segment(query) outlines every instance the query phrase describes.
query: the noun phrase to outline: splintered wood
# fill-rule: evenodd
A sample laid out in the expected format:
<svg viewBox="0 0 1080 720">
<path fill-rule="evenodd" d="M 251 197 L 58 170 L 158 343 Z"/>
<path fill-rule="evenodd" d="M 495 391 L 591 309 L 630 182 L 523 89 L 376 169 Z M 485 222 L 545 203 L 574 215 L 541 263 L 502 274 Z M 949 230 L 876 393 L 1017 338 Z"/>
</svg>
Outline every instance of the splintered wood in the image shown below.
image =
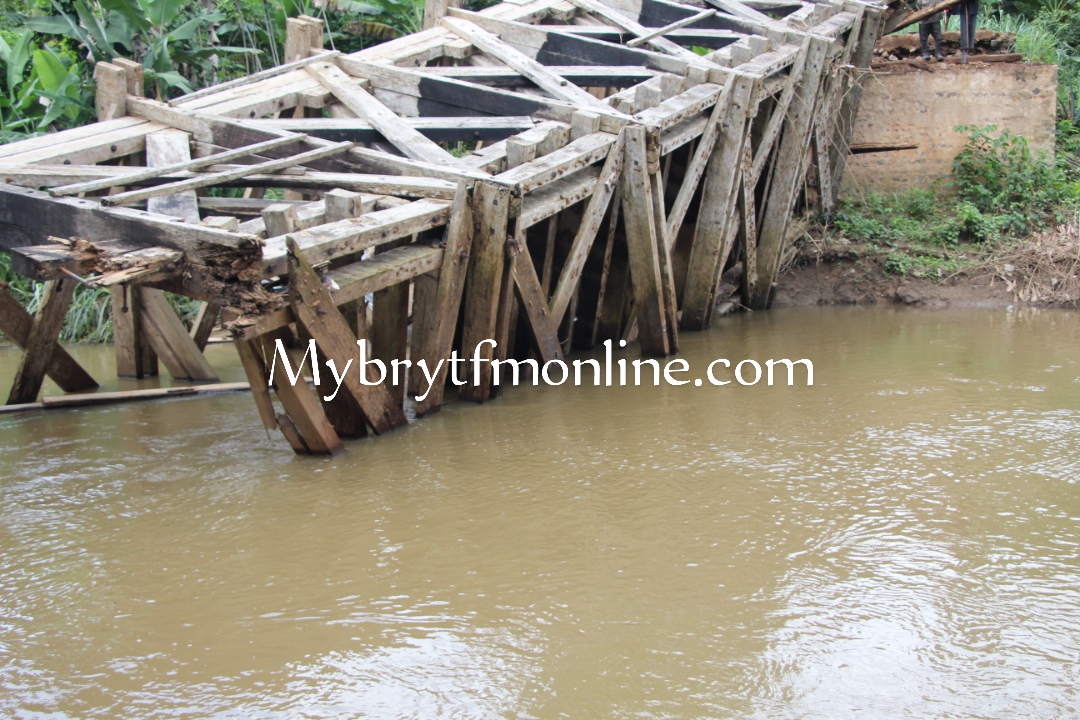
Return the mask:
<svg viewBox="0 0 1080 720">
<path fill-rule="evenodd" d="M 636 339 L 642 355 L 677 354 L 680 332 L 709 328 L 715 305 L 737 292 L 750 308 L 768 307 L 793 211 L 813 197 L 831 208 L 843 169 L 865 68 L 886 18 L 883 3 L 859 0 L 743 4 L 738 0 L 512 0 L 473 13 L 452 2 L 427 3 L 423 31 L 350 54 L 323 50 L 323 23 L 311 17 L 288 18 L 284 65 L 163 102 L 143 97 L 141 67 L 125 59 L 96 65 L 98 124 L 0 146 L 0 248 L 11 253 L 14 271 L 49 284 L 38 316 L 31 316 L 0 286 L 0 328 L 25 349 L 9 402 L 33 403 L 46 374 L 70 392 L 96 385 L 56 341 L 75 284 L 111 288 L 119 375 L 156 375 L 159 359 L 177 380 L 216 381 L 202 350 L 219 320 L 231 331 L 265 428 L 279 430 L 297 453 L 336 454 L 346 439 L 387 432 L 406 424 L 406 407 L 418 417 L 436 412 L 447 398 L 483 402 L 499 395 L 492 360 L 530 361 L 540 367 L 607 340 Z M 191 328 L 177 317 L 166 291 L 203 300 Z M 810 163 L 819 187 L 803 196 Z M 468 360 L 466 373 L 450 363 L 451 355 Z"/>
</svg>

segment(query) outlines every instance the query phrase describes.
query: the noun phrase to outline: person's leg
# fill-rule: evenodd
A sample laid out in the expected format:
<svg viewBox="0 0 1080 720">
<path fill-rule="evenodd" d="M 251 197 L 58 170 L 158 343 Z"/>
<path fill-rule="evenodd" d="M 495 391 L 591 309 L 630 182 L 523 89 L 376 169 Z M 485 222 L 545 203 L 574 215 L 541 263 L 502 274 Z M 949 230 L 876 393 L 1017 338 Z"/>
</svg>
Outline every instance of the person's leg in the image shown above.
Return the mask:
<svg viewBox="0 0 1080 720">
<path fill-rule="evenodd" d="M 961 63 L 967 63 L 968 59 L 969 35 L 970 29 L 969 20 L 970 14 L 966 4 L 961 7 L 960 18 L 960 37 L 961 59 Z"/>
<path fill-rule="evenodd" d="M 929 60 L 930 56 L 928 48 L 928 37 L 931 32 L 931 28 L 930 24 L 924 23 L 919 23 L 919 35 L 923 61 L 924 60 Z"/>
<path fill-rule="evenodd" d="M 934 38 L 935 56 L 938 61 L 943 60 L 942 47 L 942 35 L 941 22 L 937 21 L 931 25 L 931 32 Z"/>
</svg>

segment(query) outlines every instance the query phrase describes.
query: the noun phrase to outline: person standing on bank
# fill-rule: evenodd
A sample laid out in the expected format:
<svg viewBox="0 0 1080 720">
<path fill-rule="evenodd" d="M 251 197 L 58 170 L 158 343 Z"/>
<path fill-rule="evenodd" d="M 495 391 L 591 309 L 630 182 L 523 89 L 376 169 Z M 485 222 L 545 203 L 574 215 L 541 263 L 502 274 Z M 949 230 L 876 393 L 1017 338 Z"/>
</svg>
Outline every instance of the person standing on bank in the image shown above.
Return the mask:
<svg viewBox="0 0 1080 720">
<path fill-rule="evenodd" d="M 931 60 L 928 48 L 928 39 L 932 34 L 934 41 L 935 58 L 939 62 L 943 60 L 942 49 L 942 31 L 941 27 L 942 13 L 939 12 L 919 22 L 919 32 L 922 55 L 922 59 L 926 61 Z M 917 8 L 921 10 L 937 4 L 940 0 L 917 0 Z"/>
<path fill-rule="evenodd" d="M 964 64 L 968 63 L 969 53 L 975 48 L 975 38 L 979 5 L 979 0 L 965 0 L 954 7 L 953 12 L 960 18 L 960 38 L 961 60 Z"/>
</svg>

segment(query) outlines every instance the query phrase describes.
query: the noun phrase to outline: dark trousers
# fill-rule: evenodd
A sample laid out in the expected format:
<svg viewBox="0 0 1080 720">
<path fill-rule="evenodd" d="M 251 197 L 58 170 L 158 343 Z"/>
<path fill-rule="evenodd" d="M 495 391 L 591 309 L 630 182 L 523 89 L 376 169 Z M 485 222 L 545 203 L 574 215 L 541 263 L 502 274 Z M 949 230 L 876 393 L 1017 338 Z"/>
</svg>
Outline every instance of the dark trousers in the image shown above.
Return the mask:
<svg viewBox="0 0 1080 720">
<path fill-rule="evenodd" d="M 956 8 L 960 23 L 960 49 L 970 51 L 974 49 L 975 43 L 975 34 L 976 30 L 979 5 L 978 1 L 972 2 L 969 0 Z"/>
<path fill-rule="evenodd" d="M 940 56 L 942 49 L 942 30 L 940 21 L 925 23 L 919 23 L 919 33 L 922 53 L 925 57 L 929 55 L 928 44 L 928 38 L 932 35 L 934 39 L 935 54 Z"/>
</svg>

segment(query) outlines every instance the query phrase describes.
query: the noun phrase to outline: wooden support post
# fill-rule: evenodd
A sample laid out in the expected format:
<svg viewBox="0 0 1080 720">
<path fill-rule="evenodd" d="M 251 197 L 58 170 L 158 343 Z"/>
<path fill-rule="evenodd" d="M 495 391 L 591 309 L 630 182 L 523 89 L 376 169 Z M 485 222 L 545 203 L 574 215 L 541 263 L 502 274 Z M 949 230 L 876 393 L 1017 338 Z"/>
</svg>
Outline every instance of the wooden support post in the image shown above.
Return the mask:
<svg viewBox="0 0 1080 720">
<path fill-rule="evenodd" d="M 124 58 L 116 58 L 112 60 L 112 64 L 121 68 L 124 72 L 127 95 L 142 97 L 144 96 L 144 72 L 143 67 L 140 63 Z"/>
<path fill-rule="evenodd" d="M 424 374 L 418 362 L 422 358 L 426 360 L 428 353 L 424 346 L 433 341 L 433 332 L 428 332 L 435 322 L 432 316 L 436 309 L 435 305 L 438 291 L 438 277 L 433 273 L 426 273 L 413 278 L 410 315 L 411 325 L 409 348 L 409 358 L 412 364 L 409 372 L 408 395 L 412 397 L 424 394 L 427 384 Z"/>
<path fill-rule="evenodd" d="M 50 360 L 46 368 L 46 374 L 66 392 L 75 392 L 99 387 L 94 380 L 67 352 L 59 343 L 54 343 Z M 6 283 L 0 280 L 0 330 L 21 348 L 25 349 L 30 339 L 35 318 L 27 312 L 11 294 Z"/>
<path fill-rule="evenodd" d="M 664 238 L 664 230 L 666 226 L 664 191 L 659 159 L 659 131 L 647 134 L 646 146 L 650 188 L 653 207 L 653 223 L 657 239 L 665 313 L 665 320 L 670 355 L 679 351 L 677 302 L 674 274 L 670 249 Z"/>
<path fill-rule="evenodd" d="M 608 287 L 611 282 L 611 272 L 614 250 L 614 244 L 621 204 L 621 183 L 616 185 L 615 193 L 610 204 L 609 224 L 604 253 L 593 328 L 591 338 L 591 345 L 594 346 L 599 342 L 606 303 L 610 294 Z"/>
<path fill-rule="evenodd" d="M 342 189 L 335 189 L 324 193 L 325 216 L 323 225 L 357 217 L 374 208 L 365 198 L 362 194 Z M 368 337 L 367 318 L 367 306 L 365 298 L 361 297 L 338 306 L 340 311 L 357 337 Z"/>
<path fill-rule="evenodd" d="M 460 391 L 460 399 L 483 403 L 490 397 L 491 383 L 490 361 L 493 357 L 492 345 L 486 340 L 494 340 L 505 264 L 505 248 L 510 200 L 509 188 L 487 182 L 478 182 L 474 187 L 473 207 L 476 230 L 473 240 L 465 300 L 465 321 L 462 344 L 462 356 L 471 359 L 479 347 L 479 357 L 488 361 L 480 365 L 480 383 L 475 383 L 475 375 L 470 371 L 467 384 Z"/>
<path fill-rule="evenodd" d="M 158 375 L 158 359 L 150 345 L 143 328 L 143 322 L 141 317 L 139 293 L 135 287 L 128 285 L 120 285 L 110 288 L 111 294 L 113 325 L 113 339 L 118 377 L 139 379 Z"/>
<path fill-rule="evenodd" d="M 427 338 L 423 346 L 429 372 L 440 369 L 430 388 L 417 387 L 417 395 L 425 397 L 416 406 L 416 415 L 421 416 L 440 409 L 444 392 L 448 364 L 465 284 L 470 252 L 473 242 L 473 215 L 465 182 L 460 180 L 452 208 L 433 310 L 427 316 L 423 332 Z"/>
<path fill-rule="evenodd" d="M 150 345 L 175 379 L 214 382 L 220 380 L 160 289 L 139 286 L 140 317 Z"/>
<path fill-rule="evenodd" d="M 34 317 L 29 335 L 25 343 L 23 353 L 7 401 L 9 405 L 35 402 L 53 355 L 54 349 L 77 283 L 73 278 L 65 278 L 47 282 L 40 309 Z"/>
<path fill-rule="evenodd" d="M 632 281 L 640 331 L 640 339 L 643 355 L 667 356 L 670 351 L 669 336 L 666 324 L 667 315 L 659 253 L 659 244 L 654 219 L 654 209 L 648 169 L 645 130 L 640 126 L 628 126 L 624 129 L 626 153 L 622 197 Z"/>
<path fill-rule="evenodd" d="M 805 166 L 805 160 L 811 136 L 822 72 L 831 41 L 826 38 L 814 36 L 810 42 L 807 59 L 788 112 L 782 137 L 775 161 L 774 175 L 766 202 L 766 207 L 758 238 L 758 280 L 751 291 L 751 307 L 756 310 L 768 307 L 784 244 L 791 213 L 797 199 Z"/>
<path fill-rule="evenodd" d="M 461 4 L 461 0 L 429 0 L 423 4 L 425 8 L 423 27 L 426 30 L 435 27 L 443 17 L 447 16 L 448 8 L 453 7 L 459 7 Z"/>
<path fill-rule="evenodd" d="M 263 209 L 260 214 L 265 226 L 267 237 L 278 237 L 293 233 L 301 229 L 295 203 L 276 203 Z"/>
<path fill-rule="evenodd" d="M 298 61 L 308 57 L 310 52 L 309 23 L 299 18 L 286 18 L 286 37 L 284 62 L 289 63 Z"/>
<path fill-rule="evenodd" d="M 752 83 L 740 81 L 736 82 L 728 112 L 724 136 L 713 149 L 703 182 L 699 214 L 682 294 L 682 313 L 680 325 L 683 330 L 702 330 L 707 328 L 715 289 L 715 280 L 722 271 L 726 233 L 735 204 L 744 148 L 748 133 L 747 115 Z"/>
<path fill-rule="evenodd" d="M 287 415 L 277 417 L 275 422 L 297 452 L 304 452 L 299 448 L 305 448 L 307 453 L 325 455 L 337 455 L 344 451 L 339 437 L 327 418 L 315 393 L 301 377 L 295 385 L 291 384 L 283 368 L 275 368 L 274 389 Z M 263 335 L 262 340 L 265 355 L 273 358 L 277 348 L 269 335 Z"/>
<path fill-rule="evenodd" d="M 200 306 L 198 313 L 193 323 L 190 334 L 196 346 L 200 351 L 204 350 L 215 325 L 222 307 L 220 303 L 213 301 L 203 301 Z"/>
<path fill-rule="evenodd" d="M 127 80 L 124 69 L 113 64 L 105 62 L 98 62 L 94 67 L 94 79 L 96 84 L 95 103 L 99 122 L 110 120 L 126 115 Z"/>
<path fill-rule="evenodd" d="M 408 344 L 408 332 L 409 282 L 400 282 L 374 293 L 370 337 L 373 357 L 377 358 L 385 363 L 387 370 L 386 384 L 395 402 L 401 407 L 405 397 L 407 372 L 399 373 L 397 385 L 393 383 L 392 361 L 406 359 Z"/>
<path fill-rule="evenodd" d="M 355 337 L 335 305 L 329 292 L 308 262 L 299 251 L 295 242 L 287 237 L 290 289 L 290 302 L 295 316 L 327 356 L 327 360 L 333 359 L 340 373 L 345 374 L 340 392 L 349 392 L 357 402 L 375 433 L 379 434 L 407 424 L 404 412 L 383 383 L 368 385 L 360 382 L 359 368 L 354 367 L 358 358 L 358 349 Z M 366 378 L 370 382 L 375 380 L 373 368 L 369 366 Z M 348 372 L 343 371 L 350 359 L 354 361 Z"/>
</svg>

